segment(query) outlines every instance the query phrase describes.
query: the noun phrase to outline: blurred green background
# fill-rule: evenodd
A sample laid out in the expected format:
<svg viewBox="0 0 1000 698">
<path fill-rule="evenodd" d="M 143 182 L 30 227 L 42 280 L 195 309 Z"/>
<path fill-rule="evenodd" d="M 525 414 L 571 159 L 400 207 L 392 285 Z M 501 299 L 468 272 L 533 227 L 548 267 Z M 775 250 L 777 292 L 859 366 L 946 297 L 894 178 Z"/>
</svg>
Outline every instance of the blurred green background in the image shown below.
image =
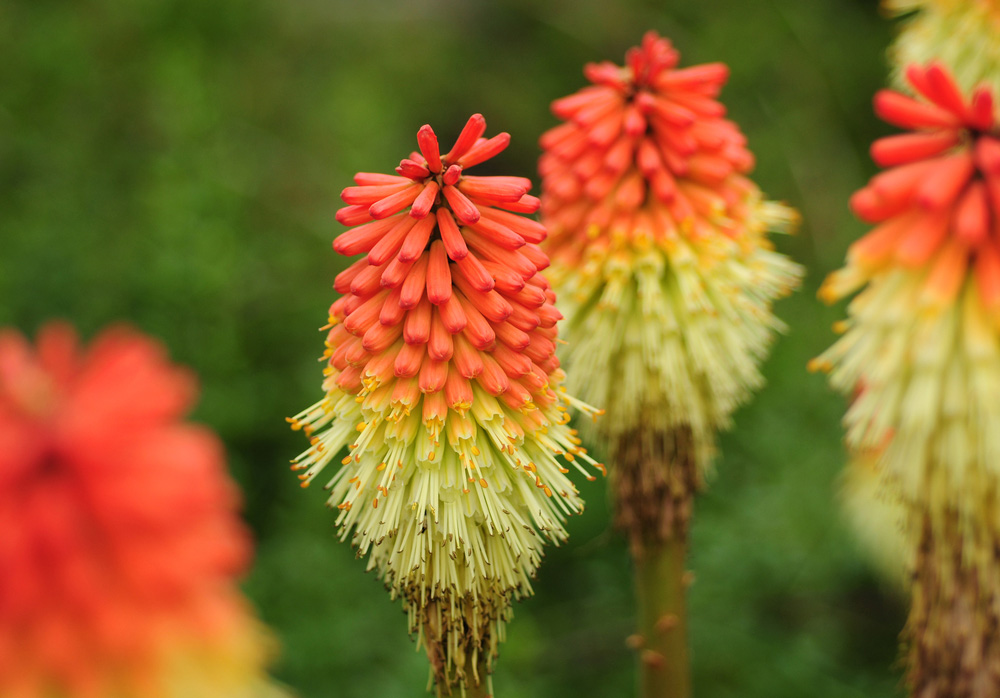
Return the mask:
<svg viewBox="0 0 1000 698">
<path fill-rule="evenodd" d="M 716 475 L 697 507 L 691 566 L 697 576 L 690 598 L 696 691 L 701 698 L 886 697 L 900 694 L 893 666 L 904 609 L 870 571 L 843 523 L 836 500 L 843 404 L 804 364 L 833 340 L 829 325 L 844 312 L 819 305 L 814 290 L 864 228 L 847 212 L 846 199 L 873 171 L 866 144 L 887 130 L 873 118 L 869 100 L 886 75 L 884 52 L 893 30 L 872 0 L 733 0 L 500 2 L 297 0 L 7 0 L 0 4 L 0 322 L 32 333 L 47 318 L 68 318 L 88 337 L 108 323 L 124 320 L 166 341 L 174 358 L 200 373 L 204 394 L 195 416 L 223 435 L 258 543 L 258 558 L 245 588 L 282 640 L 283 654 L 274 671 L 306 698 L 421 697 L 427 669 L 405 632 L 405 617 L 348 547 L 337 542 L 321 488 L 303 492 L 286 465 L 305 443 L 283 420 L 319 397 L 321 338 L 334 275 L 345 263 L 330 250 L 339 193 L 358 169 L 388 172 L 414 147 L 417 127 L 429 121 L 448 144 L 473 111 L 486 115 L 489 135 L 509 130 L 513 145 L 494 162 L 496 171 L 533 177 L 540 132 L 555 124 L 548 103 L 583 86 L 583 63 L 621 57 L 649 28 L 673 38 L 687 64 L 722 59 L 733 68 L 723 100 L 747 134 L 759 161 L 755 177 L 766 192 L 801 209 L 806 223 L 798 236 L 777 243 L 810 271 L 804 288 L 777 308 L 790 327 L 766 367 L 770 386 L 736 416 L 736 429 L 724 437 Z M 632 610 L 628 556 L 622 541 L 609 530 L 604 485 L 582 485 L 589 512 L 569 522 L 572 543 L 548 554 L 531 601 L 518 605 L 495 679 L 501 698 L 632 695 L 632 658 L 625 646 Z"/>
</svg>

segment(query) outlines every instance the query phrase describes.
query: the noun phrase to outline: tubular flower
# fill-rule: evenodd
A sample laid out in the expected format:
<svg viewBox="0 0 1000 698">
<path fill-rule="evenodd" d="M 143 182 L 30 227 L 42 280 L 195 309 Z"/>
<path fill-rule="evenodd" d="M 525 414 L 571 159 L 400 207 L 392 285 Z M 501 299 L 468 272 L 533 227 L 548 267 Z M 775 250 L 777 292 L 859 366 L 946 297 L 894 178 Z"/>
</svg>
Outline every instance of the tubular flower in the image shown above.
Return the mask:
<svg viewBox="0 0 1000 698">
<path fill-rule="evenodd" d="M 359 173 L 341 196 L 348 205 L 337 213 L 338 221 L 353 228 L 334 240 L 334 250 L 345 255 L 365 255 L 336 277 L 334 288 L 343 295 L 330 308 L 323 399 L 289 421 L 311 438 L 312 446 L 293 462 L 305 486 L 346 448 L 347 452 L 328 485 L 343 540 L 350 539 L 409 611 L 410 626 L 427 648 L 439 690 L 478 685 L 477 665 L 490 668 L 513 599 L 527 595 L 545 543 L 565 540 L 564 516 L 582 510 L 582 503 L 557 455 L 584 471 L 580 462 L 595 464 L 568 425 L 568 405 L 595 412 L 567 395 L 555 349 L 559 315 L 549 283 L 538 273 L 549 261 L 538 245 L 547 233 L 539 223 L 519 215 L 539 208 L 527 178 L 468 176 L 467 169 L 500 153 L 510 141 L 507 133 L 484 139 L 485 120 L 478 114 L 471 117 L 451 150 L 441 154 L 435 133 L 427 124 L 417 132 L 419 150 L 400 162 L 396 175 Z"/>
<path fill-rule="evenodd" d="M 965 90 L 971 90 L 980 83 L 987 82 L 996 93 L 1000 93 L 1000 0 L 884 0 L 884 7 L 893 14 L 907 15 L 890 53 L 895 69 L 896 85 L 902 88 L 906 88 L 905 66 L 913 64 L 922 65 L 934 60 L 941 61 L 951 72 L 959 86 Z"/>
<path fill-rule="evenodd" d="M 673 486 L 660 477 L 628 486 L 637 491 L 652 487 L 681 494 L 695 486 L 714 449 L 714 432 L 728 426 L 732 411 L 762 382 L 758 367 L 775 330 L 783 326 L 771 313 L 772 300 L 789 292 L 799 282 L 800 268 L 773 250 L 765 232 L 794 228 L 798 214 L 783 205 L 764 201 L 758 188 L 745 176 L 755 163 L 737 126 L 724 118 L 725 108 L 716 99 L 729 72 L 720 62 L 678 69 L 679 56 L 668 41 L 650 32 L 639 47 L 628 51 L 624 68 L 608 62 L 587 65 L 583 73 L 594 84 L 552 103 L 553 114 L 566 121 L 542 135 L 543 219 L 551 234 L 547 248 L 553 259 L 553 280 L 568 318 L 569 389 L 589 402 L 605 406 L 610 416 L 600 422 L 600 433 L 633 452 L 616 458 L 687 461 L 691 467 L 672 476 Z M 686 519 L 686 504 L 669 501 L 650 504 L 653 518 Z"/>
<path fill-rule="evenodd" d="M 231 696 L 245 698 L 282 695 L 261 670 L 271 642 L 250 614 L 235 585 L 235 577 L 248 563 L 248 538 L 236 514 L 237 492 L 225 474 L 222 447 L 208 430 L 181 422 L 196 392 L 192 375 L 170 364 L 157 344 L 129 330 L 111 330 L 82 352 L 71 329 L 54 323 L 40 331 L 36 351 L 13 330 L 0 330 L 0 694 L 17 698 L 97 698 L 125 696 L 172 698 Z"/>
<path fill-rule="evenodd" d="M 1000 456 L 1000 241 L 1000 128 L 990 88 L 980 87 L 967 99 L 944 68 L 935 63 L 925 68 L 910 66 L 905 74 L 918 99 L 885 90 L 875 96 L 875 110 L 884 120 L 912 131 L 875 141 L 872 157 L 886 169 L 851 198 L 854 213 L 876 227 L 849 248 L 845 267 L 829 276 L 819 295 L 829 302 L 865 287 L 849 306 L 844 336 L 811 365 L 830 372 L 831 385 L 847 393 L 864 380 L 865 390 L 854 400 L 845 417 L 848 447 L 857 451 L 884 447 L 877 465 L 910 509 L 909 535 L 915 554 L 914 599 L 909 623 L 910 681 L 917 696 L 981 696 L 1000 694 L 1000 646 L 994 632 L 1000 617 L 1000 566 L 994 553 L 1000 542 L 1000 515 L 996 502 Z"/>
</svg>

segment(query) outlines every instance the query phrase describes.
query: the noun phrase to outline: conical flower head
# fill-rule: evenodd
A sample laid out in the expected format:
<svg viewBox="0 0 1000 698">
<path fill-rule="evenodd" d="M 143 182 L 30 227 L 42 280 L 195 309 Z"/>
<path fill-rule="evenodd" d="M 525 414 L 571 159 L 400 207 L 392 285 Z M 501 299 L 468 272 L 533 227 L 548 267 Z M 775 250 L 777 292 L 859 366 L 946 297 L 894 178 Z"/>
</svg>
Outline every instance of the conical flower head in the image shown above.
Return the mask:
<svg viewBox="0 0 1000 698">
<path fill-rule="evenodd" d="M 727 425 L 731 411 L 762 383 L 757 366 L 780 322 L 771 314 L 772 301 L 796 286 L 801 269 L 773 250 L 764 233 L 793 227 L 797 214 L 782 205 L 763 201 L 758 188 L 745 176 L 755 163 L 737 126 L 724 118 L 726 108 L 716 99 L 729 73 L 721 62 L 679 69 L 679 54 L 667 40 L 649 32 L 640 47 L 629 50 L 624 67 L 607 62 L 587 65 L 584 74 L 594 84 L 553 103 L 552 110 L 564 122 L 542 136 L 543 220 L 551 234 L 547 249 L 553 258 L 553 279 L 568 318 L 570 388 L 609 413 L 600 423 L 603 434 L 617 437 L 648 428 L 688 432 L 699 464 L 707 463 L 716 430 Z"/>
<path fill-rule="evenodd" d="M 847 416 L 849 445 L 858 450 L 877 447 L 892 436 L 886 451 L 885 464 L 903 481 L 909 499 L 950 498 L 957 492 L 977 492 L 994 480 L 992 473 L 1000 453 L 1000 413 L 995 399 L 1000 379 L 1000 131 L 991 90 L 982 86 L 967 99 L 944 68 L 935 63 L 926 68 L 911 66 L 906 75 L 918 98 L 884 89 L 875 96 L 875 110 L 884 120 L 912 131 L 878 140 L 872 146 L 873 159 L 886 168 L 853 196 L 851 205 L 858 217 L 877 226 L 848 249 L 846 266 L 829 276 L 819 294 L 831 302 L 865 286 L 849 307 L 844 337 L 812 365 L 830 371 L 833 385 L 848 394 L 863 380 L 867 387 L 852 404 Z"/>
<path fill-rule="evenodd" d="M 568 425 L 567 406 L 579 405 L 560 387 L 564 377 L 555 354 L 558 314 L 550 285 L 538 272 L 549 264 L 538 245 L 546 235 L 541 224 L 517 214 L 535 212 L 540 202 L 527 193 L 531 182 L 521 177 L 482 177 L 466 174 L 469 168 L 501 152 L 510 141 L 506 132 L 486 140 L 483 116 L 472 116 L 449 152 L 441 154 L 435 132 L 426 124 L 416 135 L 420 150 L 402 161 L 395 175 L 360 173 L 341 196 L 348 205 L 337 213 L 339 221 L 354 228 L 337 238 L 333 247 L 344 255 L 365 254 L 336 278 L 335 289 L 344 295 L 331 306 L 323 399 L 290 421 L 311 436 L 312 445 L 294 465 L 306 485 L 346 448 L 347 452 L 328 486 L 344 540 L 349 538 L 410 610 L 411 630 L 422 632 L 441 688 L 460 680 L 478 682 L 466 674 L 466 666 L 495 653 L 511 599 L 527 594 L 545 543 L 564 540 L 563 518 L 583 505 L 558 458 L 593 463 Z"/>
<path fill-rule="evenodd" d="M 195 396 L 193 377 L 169 363 L 159 345 L 129 330 L 108 331 L 83 352 L 69 327 L 51 324 L 40 332 L 36 350 L 12 330 L 0 331 L 0 694 L 14 698 L 84 698 L 114 696 L 165 698 L 232 696 L 243 698 L 278 695 L 261 670 L 268 643 L 240 597 L 234 577 L 247 565 L 248 538 L 236 514 L 237 492 L 225 474 L 221 445 L 208 430 L 180 421 Z"/>
<path fill-rule="evenodd" d="M 935 63 L 927 67 L 910 66 L 905 74 L 917 98 L 886 90 L 875 95 L 875 111 L 885 120 L 912 132 L 876 140 L 871 155 L 885 169 L 851 199 L 857 216 L 877 226 L 849 248 L 846 267 L 830 275 L 820 292 L 830 302 L 864 287 L 848 307 L 843 337 L 812 364 L 830 372 L 831 384 L 847 394 L 864 385 L 845 416 L 848 447 L 854 452 L 878 451 L 877 465 L 887 491 L 898 493 L 909 512 L 908 536 L 914 552 L 913 603 L 906 633 L 909 647 L 909 680 L 915 696 L 996 695 L 1000 688 L 1000 649 L 995 628 L 1000 619 L 1000 571 L 995 552 L 1000 541 L 1000 514 L 996 505 L 1000 451 L 1000 213 L 1000 126 L 990 89 L 982 86 L 967 97 L 944 68 Z"/>
<path fill-rule="evenodd" d="M 894 65 L 895 81 L 900 88 L 906 88 L 905 68 L 909 65 L 925 65 L 932 61 L 939 61 L 948 68 L 958 85 L 966 91 L 985 81 L 996 93 L 1000 93 L 1000 0 L 884 0 L 884 7 L 891 13 L 904 16 L 900 32 L 889 54 Z"/>
</svg>

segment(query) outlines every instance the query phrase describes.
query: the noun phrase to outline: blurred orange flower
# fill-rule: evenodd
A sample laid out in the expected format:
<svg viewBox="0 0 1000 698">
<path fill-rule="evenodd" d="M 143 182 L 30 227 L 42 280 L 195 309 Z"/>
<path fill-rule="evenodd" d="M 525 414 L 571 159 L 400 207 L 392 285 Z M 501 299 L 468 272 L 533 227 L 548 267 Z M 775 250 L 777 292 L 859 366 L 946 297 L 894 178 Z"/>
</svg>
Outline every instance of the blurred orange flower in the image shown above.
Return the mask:
<svg viewBox="0 0 1000 698">
<path fill-rule="evenodd" d="M 755 163 L 745 138 L 718 98 L 730 72 L 722 62 L 680 68 L 680 54 L 667 39 L 648 31 L 640 46 L 628 50 L 624 66 L 605 61 L 586 65 L 584 74 L 591 84 L 552 103 L 553 114 L 564 122 L 541 135 L 542 215 L 551 236 L 544 245 L 552 260 L 551 276 L 566 322 L 568 390 L 609 413 L 597 426 L 601 436 L 633 442 L 635 431 L 667 433 L 690 432 L 695 459 L 703 470 L 712 458 L 716 432 L 729 426 L 732 411 L 763 383 L 759 368 L 776 331 L 784 327 L 772 312 L 773 302 L 797 286 L 803 269 L 775 251 L 767 233 L 793 230 L 799 215 L 787 206 L 767 200 L 748 175 Z"/>
<path fill-rule="evenodd" d="M 1000 619 L 1000 571 L 996 553 L 1000 532 L 996 496 L 998 484 L 996 464 L 1000 458 L 1000 274 L 1000 129 L 993 94 L 987 83 L 967 95 L 942 63 L 908 67 L 904 72 L 915 97 L 884 89 L 875 96 L 875 110 L 886 121 L 909 131 L 877 140 L 871 149 L 874 160 L 885 168 L 851 198 L 853 212 L 876 227 L 849 248 L 845 266 L 828 277 L 819 293 L 828 302 L 862 289 L 847 307 L 848 319 L 836 325 L 844 336 L 812 363 L 813 368 L 829 371 L 831 385 L 845 393 L 857 393 L 844 419 L 848 449 L 857 456 L 869 453 L 887 500 L 903 504 L 912 604 L 903 640 L 907 648 L 907 682 L 914 696 L 997 695 L 1000 690 L 1000 648 L 995 631 Z"/>
<path fill-rule="evenodd" d="M 52 323 L 40 331 L 36 349 L 14 330 L 0 331 L 0 694 L 7 696 L 140 696 L 261 695 L 257 670 L 266 643 L 246 611 L 233 579 L 248 565 L 249 539 L 237 516 L 238 494 L 225 472 L 223 448 L 210 430 L 180 421 L 196 397 L 193 374 L 170 363 L 160 344 L 125 328 L 109 330 L 84 351 L 70 326 Z"/>
<path fill-rule="evenodd" d="M 926 303 L 949 304 L 955 300 L 968 271 L 975 279 L 981 303 L 991 314 L 1000 310 L 1000 245 L 993 230 L 1000 207 L 1000 136 L 991 89 L 981 86 L 967 100 L 950 75 L 939 63 L 925 68 L 913 65 L 905 73 L 919 99 L 886 89 L 875 96 L 875 110 L 885 120 L 912 132 L 881 138 L 872 145 L 872 158 L 885 169 L 851 198 L 852 209 L 861 219 L 878 226 L 849 248 L 847 268 L 830 275 L 820 295 L 831 301 L 850 293 L 882 271 L 892 267 L 929 270 L 921 298 Z"/>
</svg>

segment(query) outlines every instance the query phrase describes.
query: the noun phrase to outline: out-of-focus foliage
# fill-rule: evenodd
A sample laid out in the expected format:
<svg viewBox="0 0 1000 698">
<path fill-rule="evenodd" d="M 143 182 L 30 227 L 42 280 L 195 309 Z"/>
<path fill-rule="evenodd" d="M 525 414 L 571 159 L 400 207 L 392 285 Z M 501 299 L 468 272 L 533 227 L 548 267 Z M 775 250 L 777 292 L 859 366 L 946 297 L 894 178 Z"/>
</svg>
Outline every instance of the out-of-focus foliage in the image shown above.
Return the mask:
<svg viewBox="0 0 1000 698">
<path fill-rule="evenodd" d="M 105 324 L 124 320 L 166 340 L 175 359 L 198 370 L 204 387 L 198 418 L 218 430 L 229 448 L 231 467 L 246 491 L 246 514 L 258 537 L 258 563 L 246 586 L 265 618 L 282 636 L 284 655 L 277 674 L 307 698 L 421 695 L 427 664 L 405 636 L 405 618 L 346 545 L 338 544 L 321 490 L 301 492 L 286 463 L 304 446 L 300 435 L 286 430 L 283 418 L 318 397 L 323 325 L 334 275 L 345 263 L 330 250 L 340 193 L 356 170 L 388 171 L 415 146 L 416 129 L 428 121 L 448 143 L 473 111 L 485 114 L 491 132 L 510 131 L 513 145 L 491 165 L 499 171 L 535 178 L 536 138 L 555 123 L 547 103 L 584 85 L 580 70 L 586 60 L 616 60 L 651 27 L 674 40 L 687 64 L 723 59 L 733 70 L 723 97 L 759 159 L 755 179 L 771 198 L 786 200 L 805 215 L 804 229 L 780 248 L 810 268 L 805 289 L 776 308 L 792 329 L 778 344 L 766 368 L 770 386 L 736 416 L 736 430 L 724 437 L 715 481 L 698 505 L 693 534 L 692 640 L 697 693 L 708 698 L 897 696 L 893 664 L 902 611 L 871 576 L 839 518 L 833 491 L 842 460 L 839 400 L 803 366 L 833 338 L 828 326 L 841 313 L 818 306 L 814 288 L 864 228 L 847 213 L 846 197 L 872 173 L 866 145 L 883 131 L 871 114 L 870 96 L 885 80 L 884 50 L 891 33 L 872 0 L 679 0 L 674 3 L 506 0 L 490 3 L 431 0 L 362 3 L 345 0 L 8 0 L 0 5 L 0 323 L 32 332 L 48 317 L 69 318 L 88 336 Z M 495 681 L 501 696 L 620 696 L 631 691 L 631 588 L 624 543 L 609 531 L 603 482 L 581 486 L 589 511 L 570 522 L 571 544 L 550 553 L 531 601 L 518 606 Z"/>
</svg>

